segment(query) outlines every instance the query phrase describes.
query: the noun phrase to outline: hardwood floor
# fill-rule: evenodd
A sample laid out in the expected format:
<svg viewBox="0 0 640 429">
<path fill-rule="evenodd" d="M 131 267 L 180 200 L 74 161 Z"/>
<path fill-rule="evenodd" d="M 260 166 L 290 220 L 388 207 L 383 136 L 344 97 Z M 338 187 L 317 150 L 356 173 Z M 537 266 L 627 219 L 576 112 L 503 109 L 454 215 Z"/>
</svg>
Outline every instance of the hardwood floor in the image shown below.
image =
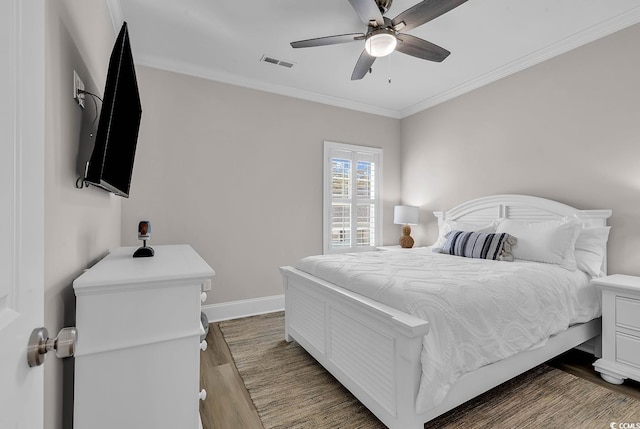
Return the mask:
<svg viewBox="0 0 640 429">
<path fill-rule="evenodd" d="M 209 332 L 207 336 L 208 349 L 201 354 L 200 373 L 201 387 L 207 390 L 207 397 L 204 401 L 200 401 L 200 411 L 203 429 L 258 429 L 263 427 L 259 417 L 234 363 L 227 345 L 217 323 L 211 323 L 209 327 Z"/>
<path fill-rule="evenodd" d="M 217 323 L 211 323 L 207 337 L 208 349 L 201 354 L 201 363 L 200 372 L 201 386 L 207 390 L 207 397 L 205 401 L 201 401 L 200 410 L 203 425 L 203 429 L 259 429 L 263 427 L 259 417 L 234 363 L 229 350 Z M 548 362 L 552 366 L 609 389 L 640 400 L 640 383 L 628 380 L 622 385 L 613 385 L 605 382 L 593 368 L 592 364 L 595 359 L 587 353 L 576 350 L 572 350 Z"/>
<path fill-rule="evenodd" d="M 640 383 L 628 379 L 621 385 L 617 385 L 611 384 L 603 380 L 598 372 L 594 369 L 592 365 L 595 359 L 591 354 L 573 349 L 554 359 L 547 362 L 549 365 L 599 385 L 633 398 L 640 400 Z"/>
</svg>

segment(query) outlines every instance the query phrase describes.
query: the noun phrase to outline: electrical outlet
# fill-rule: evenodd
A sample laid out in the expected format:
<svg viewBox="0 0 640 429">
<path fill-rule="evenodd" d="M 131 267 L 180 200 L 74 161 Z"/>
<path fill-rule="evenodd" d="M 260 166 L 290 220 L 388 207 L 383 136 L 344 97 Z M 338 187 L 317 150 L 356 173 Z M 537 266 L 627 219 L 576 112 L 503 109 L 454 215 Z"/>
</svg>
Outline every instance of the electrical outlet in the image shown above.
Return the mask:
<svg viewBox="0 0 640 429">
<path fill-rule="evenodd" d="M 207 291 L 211 291 L 212 287 L 211 279 L 206 279 L 202 286 L 202 290 L 205 292 Z"/>
<path fill-rule="evenodd" d="M 85 108 L 85 94 L 79 91 L 83 91 L 85 88 L 84 84 L 75 70 L 74 69 L 73 76 L 73 97 L 81 108 Z"/>
</svg>

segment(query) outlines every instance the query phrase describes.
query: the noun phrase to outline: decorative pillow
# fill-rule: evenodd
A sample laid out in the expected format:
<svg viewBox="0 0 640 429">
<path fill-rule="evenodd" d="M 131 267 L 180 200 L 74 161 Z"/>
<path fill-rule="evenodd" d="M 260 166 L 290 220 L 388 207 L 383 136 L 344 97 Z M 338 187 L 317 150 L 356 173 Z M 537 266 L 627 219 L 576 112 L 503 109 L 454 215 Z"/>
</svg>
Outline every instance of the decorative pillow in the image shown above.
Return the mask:
<svg viewBox="0 0 640 429">
<path fill-rule="evenodd" d="M 517 238 L 505 233 L 494 233 L 470 232 L 454 230 L 447 234 L 446 241 L 443 247 L 437 250 L 441 253 L 465 257 L 509 261 L 513 261 L 512 250 L 512 246 L 517 243 Z"/>
<path fill-rule="evenodd" d="M 577 268 L 594 277 L 605 275 L 602 269 L 610 227 L 606 227 L 587 227 L 580 229 L 575 245 L 575 256 Z"/>
<path fill-rule="evenodd" d="M 518 238 L 518 244 L 513 249 L 513 257 L 517 259 L 556 264 L 571 271 L 576 270 L 576 262 L 574 252 L 575 243 L 579 232 L 579 226 L 575 217 L 567 217 L 557 221 L 535 222 L 526 222 L 509 219 L 503 219 L 498 226 L 496 232 L 500 233 L 505 232 Z"/>
<path fill-rule="evenodd" d="M 490 223 L 477 224 L 471 223 L 448 220 L 443 221 L 439 226 L 439 237 L 433 245 L 433 248 L 442 248 L 446 241 L 446 236 L 449 232 L 454 230 L 465 231 L 471 231 L 487 233 L 491 233 L 495 232 L 499 222 L 498 218 Z"/>
</svg>

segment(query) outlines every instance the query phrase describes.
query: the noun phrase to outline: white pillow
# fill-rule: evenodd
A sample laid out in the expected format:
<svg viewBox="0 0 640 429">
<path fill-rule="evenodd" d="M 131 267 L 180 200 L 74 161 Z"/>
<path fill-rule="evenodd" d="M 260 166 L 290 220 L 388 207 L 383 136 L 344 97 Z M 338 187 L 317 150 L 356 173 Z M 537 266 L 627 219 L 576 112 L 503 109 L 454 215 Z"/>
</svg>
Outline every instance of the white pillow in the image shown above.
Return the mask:
<svg viewBox="0 0 640 429">
<path fill-rule="evenodd" d="M 485 233 L 495 233 L 499 222 L 500 221 L 497 219 L 488 224 L 478 224 L 448 220 L 443 221 L 439 226 L 439 234 L 437 240 L 432 246 L 434 248 L 442 248 L 446 242 L 446 236 L 450 231 L 455 230 L 471 232 L 471 231 Z"/>
<path fill-rule="evenodd" d="M 517 245 L 513 247 L 512 252 L 515 259 L 527 260 L 546 263 L 555 264 L 571 271 L 577 270 L 574 249 L 579 230 L 576 218 L 568 217 L 557 221 L 535 222 L 526 222 L 509 219 L 503 219 L 498 226 L 496 232 L 500 233 L 505 232 L 517 238 Z"/>
<path fill-rule="evenodd" d="M 575 244 L 575 256 L 577 268 L 594 277 L 598 277 L 604 275 L 602 269 L 610 227 L 587 227 L 579 229 L 579 234 Z"/>
</svg>

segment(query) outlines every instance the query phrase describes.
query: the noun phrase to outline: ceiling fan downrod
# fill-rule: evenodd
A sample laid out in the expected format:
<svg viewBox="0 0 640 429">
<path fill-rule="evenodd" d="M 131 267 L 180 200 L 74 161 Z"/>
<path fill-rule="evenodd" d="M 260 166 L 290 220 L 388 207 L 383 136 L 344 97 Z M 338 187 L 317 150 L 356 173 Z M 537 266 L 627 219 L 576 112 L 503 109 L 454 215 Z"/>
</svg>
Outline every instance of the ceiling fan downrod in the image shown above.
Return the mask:
<svg viewBox="0 0 640 429">
<path fill-rule="evenodd" d="M 378 7 L 381 13 L 384 15 L 390 8 L 393 0 L 375 0 Z"/>
</svg>

